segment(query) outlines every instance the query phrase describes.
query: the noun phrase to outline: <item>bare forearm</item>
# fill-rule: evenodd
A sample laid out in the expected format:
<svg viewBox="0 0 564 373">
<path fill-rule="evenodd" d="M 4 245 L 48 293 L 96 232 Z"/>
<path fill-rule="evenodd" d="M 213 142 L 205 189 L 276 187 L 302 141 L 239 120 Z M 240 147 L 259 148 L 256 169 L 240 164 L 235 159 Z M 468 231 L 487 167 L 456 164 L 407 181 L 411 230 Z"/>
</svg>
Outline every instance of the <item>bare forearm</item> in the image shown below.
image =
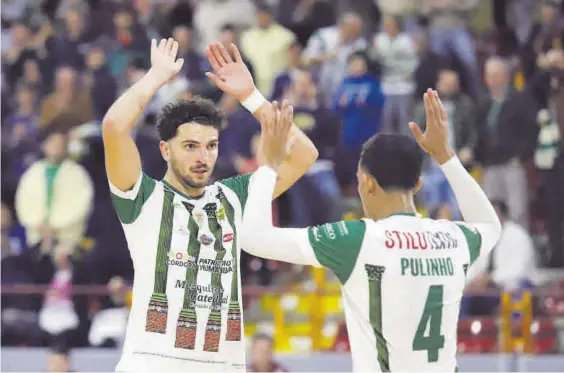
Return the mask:
<svg viewBox="0 0 564 373">
<path fill-rule="evenodd" d="M 111 130 L 121 132 L 129 132 L 151 99 L 162 85 L 162 81 L 156 76 L 153 70 L 149 70 L 142 78 L 128 89 L 115 101 L 106 114 L 103 121 L 105 126 L 109 126 Z"/>
</svg>

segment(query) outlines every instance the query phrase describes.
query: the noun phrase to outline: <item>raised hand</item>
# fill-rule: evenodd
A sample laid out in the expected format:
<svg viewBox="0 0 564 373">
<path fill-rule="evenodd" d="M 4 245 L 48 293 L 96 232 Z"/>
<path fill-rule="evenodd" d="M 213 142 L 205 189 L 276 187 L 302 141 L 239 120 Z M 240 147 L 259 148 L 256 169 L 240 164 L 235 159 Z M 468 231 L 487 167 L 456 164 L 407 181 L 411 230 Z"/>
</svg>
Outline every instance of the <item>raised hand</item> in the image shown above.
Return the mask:
<svg viewBox="0 0 564 373">
<path fill-rule="evenodd" d="M 156 39 L 152 39 L 151 44 L 151 69 L 152 75 L 156 77 L 160 83 L 164 84 L 177 74 L 182 68 L 184 61 L 182 58 L 176 60 L 178 49 L 178 44 L 174 39 L 170 38 L 168 39 L 161 39 L 158 45 Z"/>
<path fill-rule="evenodd" d="M 434 158 L 439 164 L 443 164 L 455 155 L 450 143 L 449 128 L 447 112 L 443 106 L 436 91 L 429 89 L 423 96 L 426 115 L 426 129 L 424 134 L 416 123 L 410 121 L 409 126 L 412 132 L 422 149 Z"/>
<path fill-rule="evenodd" d="M 289 153 L 289 139 L 293 121 L 293 107 L 289 104 L 288 100 L 284 100 L 280 112 L 278 109 L 279 104 L 275 101 L 267 108 L 265 108 L 261 117 L 261 129 L 262 127 L 261 140 L 262 154 L 264 158 L 264 162 L 270 167 L 276 170 L 287 157 Z"/>
<path fill-rule="evenodd" d="M 235 97 L 240 101 L 245 100 L 253 92 L 255 88 L 252 76 L 243 61 L 240 53 L 237 47 L 233 44 L 230 45 L 235 61 L 228 51 L 219 43 L 209 44 L 206 50 L 206 54 L 214 72 L 207 72 L 206 76 L 222 91 Z"/>
</svg>

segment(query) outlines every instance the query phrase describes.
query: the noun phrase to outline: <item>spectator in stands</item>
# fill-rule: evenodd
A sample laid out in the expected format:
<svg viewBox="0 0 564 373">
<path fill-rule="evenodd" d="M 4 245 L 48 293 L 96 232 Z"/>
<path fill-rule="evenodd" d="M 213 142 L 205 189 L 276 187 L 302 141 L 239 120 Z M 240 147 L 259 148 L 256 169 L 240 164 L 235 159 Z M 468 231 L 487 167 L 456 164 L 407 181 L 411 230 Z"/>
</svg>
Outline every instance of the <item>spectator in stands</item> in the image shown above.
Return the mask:
<svg viewBox="0 0 564 373">
<path fill-rule="evenodd" d="M 337 89 L 333 97 L 332 110 L 343 118 L 342 133 L 337 159 L 337 174 L 340 180 L 341 186 L 346 187 L 355 184 L 357 164 L 362 146 L 371 136 L 381 131 L 381 119 L 384 102 L 384 97 L 379 79 L 372 75 L 369 71 L 369 60 L 365 52 L 356 52 L 349 58 L 348 75 Z"/>
<path fill-rule="evenodd" d="M 418 58 L 411 37 L 403 31 L 402 20 L 396 16 L 386 15 L 383 20 L 384 31 L 377 34 L 374 40 L 372 57 L 380 63 L 383 69 L 382 78 L 382 89 L 386 98 L 383 116 L 383 131 L 390 132 L 409 134 L 409 129 L 407 125 L 409 121 L 412 98 L 415 89 L 414 74 L 418 64 Z"/>
<path fill-rule="evenodd" d="M 419 62 L 414 74 L 414 81 L 416 86 L 414 94 L 416 102 L 422 100 L 423 95 L 429 87 L 433 87 L 438 80 L 439 72 L 446 67 L 446 59 L 435 52 L 429 47 L 429 37 L 423 32 L 418 32 L 413 36 L 413 40 L 417 53 Z"/>
<path fill-rule="evenodd" d="M 564 45 L 564 23 L 560 14 L 559 7 L 561 1 L 555 0 L 542 0 L 540 16 L 540 21 L 535 24 L 527 42 L 525 46 L 523 56 L 525 69 L 527 76 L 531 76 L 535 72 L 537 63 L 542 59 L 546 57 L 546 53 L 552 49 L 561 49 Z"/>
<path fill-rule="evenodd" d="M 279 100 L 287 94 L 289 89 L 292 82 L 292 75 L 300 69 L 302 56 L 302 47 L 298 42 L 294 42 L 288 49 L 288 57 L 289 61 L 288 68 L 279 74 L 276 78 L 274 82 L 273 89 L 270 100 Z M 294 101 L 292 102 L 295 104 L 298 102 Z"/>
<path fill-rule="evenodd" d="M 490 255 L 479 258 L 468 270 L 466 290 L 470 292 L 478 293 L 494 288 L 504 291 L 514 292 L 534 286 L 537 280 L 535 251 L 532 239 L 528 232 L 521 226 L 509 219 L 507 205 L 502 201 L 493 201 L 492 203 L 502 224 L 502 232 L 497 244 Z M 490 314 L 499 302 L 499 298 L 478 296 L 463 300 L 462 308 L 467 312 L 470 308 L 482 314 Z"/>
<path fill-rule="evenodd" d="M 137 16 L 137 22 L 146 30 L 148 39 L 154 39 L 161 40 L 162 30 L 166 21 L 166 12 L 159 9 L 157 9 L 157 5 L 155 1 L 151 0 L 133 0 L 132 4 Z"/>
<path fill-rule="evenodd" d="M 293 31 L 296 35 L 297 39 L 300 44 L 305 45 L 312 34 L 320 28 L 333 25 L 336 21 L 335 16 L 334 2 L 322 0 L 286 0 L 284 1 L 278 1 L 277 10 L 277 18 L 281 24 Z"/>
<path fill-rule="evenodd" d="M 223 25 L 228 24 L 232 24 L 240 30 L 248 28 L 255 24 L 256 20 L 256 9 L 253 0 L 203 0 L 198 2 L 194 15 L 194 26 L 200 39 L 199 50 L 202 53 L 210 43 L 214 43 L 218 41 Z"/>
<path fill-rule="evenodd" d="M 123 73 L 128 61 L 133 58 L 138 57 L 146 58 L 146 54 L 149 49 L 150 45 L 146 32 L 142 29 L 140 25 L 136 23 L 136 20 L 130 9 L 120 6 L 113 15 L 113 24 L 110 30 L 107 34 L 111 43 L 107 52 L 108 60 L 108 65 L 112 74 L 116 77 L 120 77 Z"/>
<path fill-rule="evenodd" d="M 292 83 L 286 95 L 287 100 L 294 103 L 294 123 L 312 140 L 319 152 L 318 160 L 310 168 L 303 177 L 296 182 L 288 191 L 293 226 L 304 227 L 323 224 L 328 221 L 338 221 L 342 216 L 339 186 L 335 174 L 334 167 L 335 151 L 339 141 L 340 121 L 329 109 L 318 100 L 316 88 L 311 73 L 305 70 L 296 70 L 292 75 Z"/>
<path fill-rule="evenodd" d="M 219 40 L 226 49 L 227 50 L 231 49 L 230 45 L 233 44 L 239 45 L 239 33 L 237 28 L 234 24 L 230 23 L 226 23 L 226 24 L 222 26 L 220 31 Z M 251 76 L 255 77 L 254 69 L 252 64 L 240 50 L 240 52 L 242 55 L 242 59 L 251 74 Z"/>
<path fill-rule="evenodd" d="M 33 87 L 22 83 L 19 87 L 16 93 L 16 105 L 15 110 L 5 119 L 2 129 L 2 149 L 3 153 L 2 180 L 3 194 L 13 196 L 18 182 L 21 176 L 32 163 L 37 160 L 38 154 L 37 148 L 38 144 L 37 139 L 38 119 L 36 110 L 37 100 L 36 92 Z"/>
<path fill-rule="evenodd" d="M 36 137 L 38 128 L 37 105 L 37 93 L 33 87 L 29 85 L 23 84 L 18 87 L 16 94 L 16 100 L 15 111 L 7 117 L 5 122 L 2 127 L 2 144 L 10 149 L 14 149 L 27 139 L 32 139 Z"/>
<path fill-rule="evenodd" d="M 44 128 L 52 124 L 54 120 L 64 114 L 67 114 L 75 119 L 74 125 L 79 125 L 90 121 L 94 119 L 94 115 L 90 93 L 79 86 L 76 70 L 69 66 L 63 66 L 58 69 L 56 73 L 55 87 L 52 93 L 47 96 L 42 102 L 40 116 L 39 125 Z"/>
<path fill-rule="evenodd" d="M 310 65 L 315 69 L 319 70 L 319 88 L 321 99 L 325 105 L 329 106 L 332 100 L 333 94 L 346 75 L 348 62 L 351 55 L 358 51 L 365 50 L 368 46 L 367 40 L 362 36 L 363 26 L 362 18 L 358 14 L 351 12 L 347 12 L 341 16 L 337 25 L 323 28 L 316 31 L 309 39 L 306 47 L 304 53 L 305 62 Z"/>
<path fill-rule="evenodd" d="M 476 160 L 484 166 L 484 189 L 487 195 L 493 199 L 506 201 L 511 219 L 526 228 L 528 227 L 528 182 L 525 166 L 532 158 L 535 147 L 538 130 L 536 123 L 536 107 L 534 99 L 526 92 L 518 92 L 511 89 L 509 85 L 509 73 L 505 62 L 499 58 L 492 58 L 486 62 L 485 80 L 489 91 L 488 97 L 477 108 L 478 141 L 474 153 Z"/>
<path fill-rule="evenodd" d="M 46 83 L 39 65 L 41 63 L 36 59 L 29 59 L 24 63 L 23 70 L 23 75 L 18 82 L 18 85 L 23 84 L 28 85 L 34 88 L 38 95 L 38 96 L 42 96 L 47 93 L 45 90 Z"/>
<path fill-rule="evenodd" d="M 552 267 L 562 267 L 564 263 L 564 196 L 562 192 L 564 186 L 564 51 L 555 49 L 547 53 L 542 68 L 538 73 L 538 79 L 542 84 L 541 89 L 547 92 L 546 109 L 539 111 L 538 120 L 540 130 L 535 158 L 535 164 L 541 172 L 541 194 L 545 210 L 546 224 L 549 240 L 549 247 L 548 264 Z"/>
<path fill-rule="evenodd" d="M 277 23 L 274 17 L 272 9 L 267 4 L 261 4 L 258 8 L 256 13 L 257 21 L 257 26 L 246 31 L 242 34 L 241 41 L 241 49 L 246 56 L 252 63 L 256 74 L 255 84 L 260 91 L 265 93 L 272 92 L 273 82 L 277 74 L 288 67 L 288 62 L 287 49 L 295 40 L 295 35 L 290 31 Z"/>
<path fill-rule="evenodd" d="M 475 119 L 475 108 L 471 98 L 460 91 L 460 82 L 456 72 L 449 70 L 441 70 L 436 86 L 449 117 L 451 143 L 459 158 L 466 167 L 471 168 L 473 160 L 473 151 L 477 138 Z M 437 164 L 427 157 L 425 164 L 423 194 L 427 210 L 434 210 L 443 204 L 447 204 L 456 218 L 460 218 L 457 202 L 451 187 Z M 425 128 L 425 109 L 422 102 L 415 109 L 414 118 L 417 123 Z"/>
<path fill-rule="evenodd" d="M 247 369 L 250 372 L 287 372 L 287 369 L 273 360 L 273 338 L 265 334 L 254 334 L 251 349 L 251 362 Z"/>
<path fill-rule="evenodd" d="M 16 210 L 19 221 L 25 227 L 28 246 L 33 247 L 41 243 L 42 253 L 50 253 L 63 252 L 70 254 L 83 235 L 91 207 L 93 195 L 92 181 L 82 166 L 67 158 L 67 134 L 59 131 L 53 131 L 46 134 L 43 146 L 45 158 L 34 163 L 21 178 L 16 194 Z"/>
<path fill-rule="evenodd" d="M 193 32 L 192 28 L 180 25 L 174 28 L 173 33 L 173 37 L 178 43 L 178 58 L 184 58 L 184 63 L 181 72 L 189 82 L 199 82 L 205 79 L 205 59 L 194 49 Z"/>
<path fill-rule="evenodd" d="M 441 70 L 436 85 L 437 90 L 440 96 L 449 118 L 448 122 L 450 126 L 449 133 L 451 136 L 451 143 L 459 158 L 464 165 L 470 166 L 474 159 L 473 151 L 476 144 L 477 136 L 475 117 L 475 106 L 469 96 L 460 91 L 460 82 L 458 74 L 454 71 L 450 70 Z M 417 105 L 414 115 L 415 122 L 425 127 L 425 115 L 423 103 L 422 102 Z"/>
<path fill-rule="evenodd" d="M 64 27 L 61 32 L 55 35 L 51 40 L 53 47 L 51 53 L 54 58 L 55 66 L 66 65 L 73 67 L 74 69 L 81 70 L 84 66 L 84 48 L 89 38 L 87 26 L 87 8 L 82 8 L 78 2 L 78 5 L 72 5 L 65 10 L 64 15 Z"/>
<path fill-rule="evenodd" d="M 33 34 L 29 27 L 24 22 L 14 22 L 10 28 L 10 44 L 7 46 L 2 45 L 2 64 L 3 70 L 5 70 L 7 82 L 11 88 L 16 87 L 16 82 L 22 75 L 25 62 L 28 60 L 38 58 L 33 45 Z"/>
<path fill-rule="evenodd" d="M 472 12 L 478 4 L 478 0 L 456 1 L 428 0 L 420 3 L 420 11 L 428 17 L 432 49 L 441 55 L 446 56 L 452 51 L 463 61 L 467 69 L 471 75 L 473 84 L 470 88 L 472 95 L 479 91 L 479 78 L 477 66 L 476 55 L 473 41 L 467 27 L 467 20 Z"/>
<path fill-rule="evenodd" d="M 85 87 L 90 90 L 95 121 L 101 121 L 104 115 L 116 98 L 117 92 L 117 84 L 106 65 L 106 57 L 103 49 L 97 46 L 93 46 L 88 52 L 86 56 L 86 70 L 84 75 Z"/>
</svg>

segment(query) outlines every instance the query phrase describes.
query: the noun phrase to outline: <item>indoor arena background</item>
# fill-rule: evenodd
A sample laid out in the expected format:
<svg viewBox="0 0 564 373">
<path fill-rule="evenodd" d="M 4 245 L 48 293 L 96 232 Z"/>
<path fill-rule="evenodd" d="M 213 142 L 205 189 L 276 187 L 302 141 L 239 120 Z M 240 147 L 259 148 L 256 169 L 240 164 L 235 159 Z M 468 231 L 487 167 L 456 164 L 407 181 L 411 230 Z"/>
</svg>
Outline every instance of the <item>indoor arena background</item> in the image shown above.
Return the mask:
<svg viewBox="0 0 564 373">
<path fill-rule="evenodd" d="M 422 95 L 427 87 L 437 88 L 448 111 L 455 147 L 460 159 L 484 187 L 504 217 L 504 233 L 492 257 L 473 270 L 461 308 L 458 337 L 460 371 L 555 371 L 564 368 L 564 3 L 554 0 L 271 0 L 258 3 L 250 0 L 1 0 L 2 95 L 1 125 L 2 251 L 2 350 L 2 371 L 112 371 L 118 359 L 130 300 L 129 290 L 133 269 L 122 230 L 110 202 L 99 123 L 112 102 L 148 69 L 150 39 L 173 36 L 180 44 L 179 56 L 186 60 L 180 74 L 158 92 L 134 130 L 146 174 L 161 179 L 166 166 L 160 155 L 155 127 L 156 113 L 169 101 L 199 95 L 211 98 L 227 113 L 227 126 L 221 134 L 220 156 L 213 177 L 217 179 L 256 169 L 254 144 L 260 124 L 235 101 L 210 85 L 204 74 L 210 68 L 202 52 L 209 42 L 237 42 L 261 92 L 272 99 L 290 98 L 295 106 L 295 121 L 312 139 L 322 155 L 314 168 L 275 203 L 278 225 L 298 227 L 358 217 L 361 211 L 354 181 L 359 144 L 378 131 L 406 132 L 408 120 L 423 124 Z M 329 272 L 261 259 L 242 253 L 241 268 L 250 368 L 270 358 L 271 347 L 278 371 L 348 371 L 351 366 L 337 279 Z M 45 226 L 24 225 L 27 217 L 46 213 L 32 200 L 44 183 L 19 183 L 32 165 L 49 154 L 72 158 L 88 172 L 88 180 L 70 177 L 50 192 L 70 196 L 55 207 L 67 224 L 56 232 Z M 423 189 L 416 198 L 422 215 L 455 220 L 459 214 L 452 192 L 431 160 L 425 164 Z M 70 133 L 68 145 L 44 141 L 42 134 L 53 127 Z M 366 87 L 366 95 L 350 101 L 347 93 L 360 80 Z M 93 189 L 93 195 L 75 195 L 80 188 Z M 54 338 L 50 330 L 64 330 L 63 337 Z M 27 203 L 16 203 L 18 193 L 23 193 Z M 369 99 L 384 94 L 385 102 Z"/>
</svg>

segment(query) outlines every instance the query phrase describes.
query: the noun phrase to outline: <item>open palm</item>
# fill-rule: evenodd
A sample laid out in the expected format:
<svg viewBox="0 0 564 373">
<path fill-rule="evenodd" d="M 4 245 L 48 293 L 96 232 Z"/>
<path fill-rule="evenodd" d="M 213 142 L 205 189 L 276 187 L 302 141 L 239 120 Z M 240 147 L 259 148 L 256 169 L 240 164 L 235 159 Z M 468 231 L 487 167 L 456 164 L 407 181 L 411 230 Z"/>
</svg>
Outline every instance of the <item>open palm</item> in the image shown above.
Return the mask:
<svg viewBox="0 0 564 373">
<path fill-rule="evenodd" d="M 437 92 L 433 90 L 429 89 L 424 95 L 424 103 L 426 115 L 426 127 L 425 132 L 422 132 L 419 126 L 414 122 L 409 123 L 410 128 L 417 141 L 423 150 L 432 156 L 436 159 L 445 157 L 449 158 L 453 153 L 450 142 L 448 118 L 447 112 L 441 102 Z"/>
<path fill-rule="evenodd" d="M 252 76 L 243 61 L 240 52 L 234 44 L 230 44 L 235 61 L 221 43 L 215 43 L 209 45 L 206 49 L 206 54 L 214 72 L 207 72 L 206 76 L 222 91 L 235 97 L 240 101 L 246 99 L 254 90 L 254 84 Z"/>
<path fill-rule="evenodd" d="M 178 44 L 174 39 L 170 38 L 168 39 L 162 39 L 158 45 L 155 39 L 152 39 L 151 46 L 151 68 L 163 83 L 168 81 L 180 71 L 183 65 L 184 61 L 183 59 L 176 60 L 178 49 Z"/>
</svg>

